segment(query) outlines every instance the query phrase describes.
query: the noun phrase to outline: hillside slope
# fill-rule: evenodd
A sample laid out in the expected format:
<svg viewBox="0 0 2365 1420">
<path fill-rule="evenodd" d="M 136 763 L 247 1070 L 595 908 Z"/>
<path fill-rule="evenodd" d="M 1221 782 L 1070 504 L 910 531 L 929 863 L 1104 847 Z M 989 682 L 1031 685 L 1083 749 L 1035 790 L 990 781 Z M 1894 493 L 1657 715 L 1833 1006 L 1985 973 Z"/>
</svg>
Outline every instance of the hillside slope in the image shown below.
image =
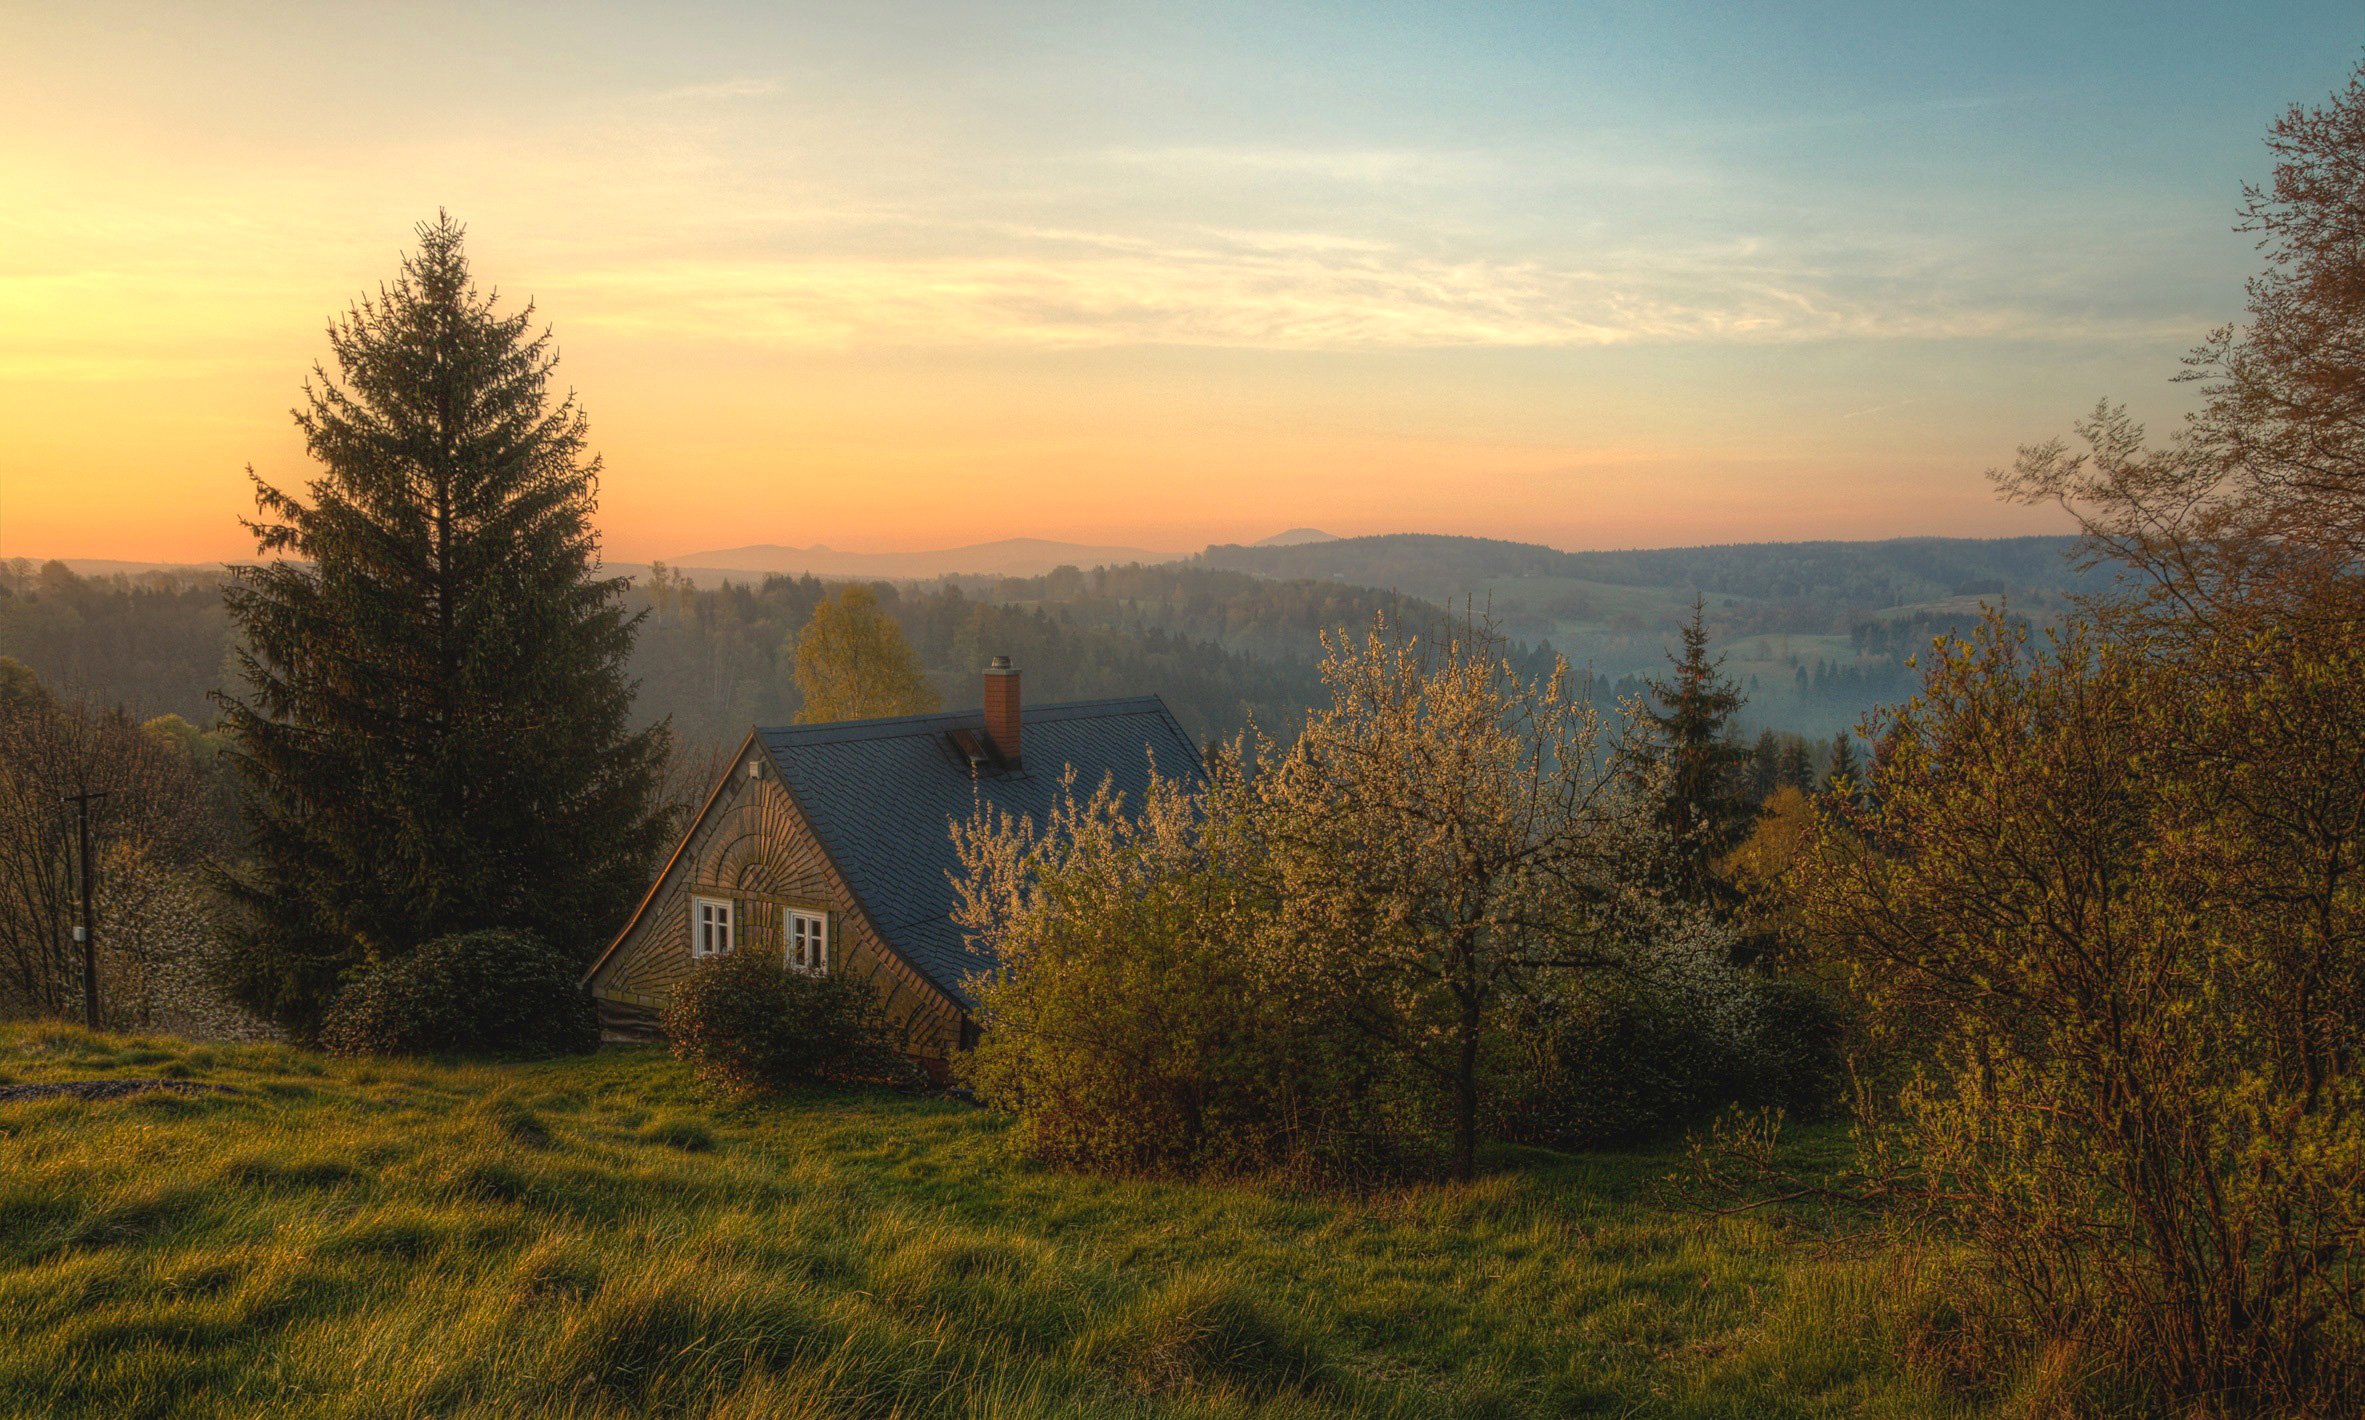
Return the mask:
<svg viewBox="0 0 2365 1420">
<path fill-rule="evenodd" d="M 1893 1371 L 1874 1308 L 1892 1273 L 1797 1241 L 1797 1218 L 1688 1216 L 1654 1200 L 1668 1156 L 1521 1157 L 1480 1183 L 1339 1199 L 1269 1189 L 1076 1179 L 1013 1165 L 992 1116 L 946 1101 L 847 1092 L 723 1109 L 696 1092 L 674 1062 L 646 1050 L 534 1065 L 349 1064 L 282 1047 L 200 1047 L 0 1024 L 0 1083 L 166 1077 L 223 1091 L 0 1103 L 1 1413 L 12 1415 L 538 1415 L 1315 1417 L 1357 1415 L 1913 1416 L 1954 1413 Z"/>
<path fill-rule="evenodd" d="M 1207 565 L 1280 578 L 1321 578 L 1396 589 L 1435 600 L 1456 599 L 1506 579 L 1544 577 L 1771 600 L 1816 599 L 1862 608 L 1890 607 L 1969 595 L 2002 595 L 2018 590 L 2056 590 L 2080 580 L 2066 562 L 2074 537 L 1975 539 L 1920 537 L 1873 541 L 1769 542 L 1623 551 L 1566 552 L 1537 544 L 1461 536 L 1398 534 L 1283 545 L 1211 546 L 1199 559 Z"/>
<path fill-rule="evenodd" d="M 1908 660 L 1938 635 L 1962 633 L 1990 603 L 2040 623 L 2060 615 L 2074 593 L 2096 589 L 2108 573 L 2078 571 L 2069 559 L 2076 540 L 2064 537 L 1760 543 L 1628 551 L 1574 552 L 1494 539 L 1406 534 L 1277 547 L 1215 546 L 1185 567 L 1222 569 L 1276 579 L 1309 579 L 1392 589 L 1433 602 L 1481 610 L 1513 639 L 1549 645 L 1632 694 L 1643 676 L 1662 674 L 1671 637 L 1700 597 L 1716 652 L 1748 699 L 1745 722 L 1823 736 L 1854 726 L 1868 711 L 1909 698 L 1919 681 Z"/>
</svg>

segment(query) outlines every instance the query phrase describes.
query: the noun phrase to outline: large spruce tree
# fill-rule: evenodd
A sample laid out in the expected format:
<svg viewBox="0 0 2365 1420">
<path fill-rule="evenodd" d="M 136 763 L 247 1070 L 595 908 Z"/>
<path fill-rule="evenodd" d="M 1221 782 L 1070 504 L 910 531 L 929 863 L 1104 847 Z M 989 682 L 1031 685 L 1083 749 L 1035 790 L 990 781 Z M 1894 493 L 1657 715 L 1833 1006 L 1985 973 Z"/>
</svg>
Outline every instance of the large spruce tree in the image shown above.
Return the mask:
<svg viewBox="0 0 2365 1420">
<path fill-rule="evenodd" d="M 300 498 L 256 477 L 258 564 L 235 568 L 225 599 L 240 633 L 244 696 L 221 696 L 254 840 L 239 886 L 254 927 L 239 984 L 252 1002 L 300 1029 L 314 1023 L 348 967 L 401 954 L 447 932 L 514 927 L 586 955 L 617 925 L 641 889 L 664 827 L 652 804 L 668 730 L 631 728 L 634 685 L 624 669 L 638 620 L 621 605 L 627 579 L 602 576 L 592 516 L 600 467 L 574 396 L 551 391 L 556 354 L 531 305 L 506 314 L 471 281 L 460 225 L 439 215 L 391 285 L 353 305 L 328 331 L 339 373 L 316 366 L 295 416 L 322 471 Z"/>
</svg>

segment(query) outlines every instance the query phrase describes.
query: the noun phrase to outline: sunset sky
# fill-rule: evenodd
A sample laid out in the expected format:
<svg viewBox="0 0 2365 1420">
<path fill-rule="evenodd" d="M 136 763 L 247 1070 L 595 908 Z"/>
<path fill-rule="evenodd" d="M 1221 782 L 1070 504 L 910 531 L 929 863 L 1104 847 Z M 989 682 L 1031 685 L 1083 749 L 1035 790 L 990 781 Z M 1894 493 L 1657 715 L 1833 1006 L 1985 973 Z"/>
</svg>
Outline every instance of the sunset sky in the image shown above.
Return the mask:
<svg viewBox="0 0 2365 1420">
<path fill-rule="evenodd" d="M 2241 181 L 2265 176 L 2263 129 L 2290 102 L 2320 102 L 2358 61 L 2365 15 L 2356 4 L 1737 5 L 839 5 L 458 7 L 0 4 L 0 555 L 203 561 L 248 555 L 246 465 L 287 484 L 310 472 L 288 414 L 333 313 L 393 271 L 415 223 L 443 206 L 466 223 L 480 280 L 540 305 L 608 463 L 599 521 L 619 561 L 764 541 L 893 551 L 1028 535 L 1179 550 L 1312 524 L 1340 534 L 1438 530 L 1589 547 L 2055 529 L 2057 517 L 1998 506 L 1980 474 L 2110 394 L 2161 424 L 2184 408 L 2176 356 L 2239 305 L 2256 253 L 2231 227 Z"/>
</svg>

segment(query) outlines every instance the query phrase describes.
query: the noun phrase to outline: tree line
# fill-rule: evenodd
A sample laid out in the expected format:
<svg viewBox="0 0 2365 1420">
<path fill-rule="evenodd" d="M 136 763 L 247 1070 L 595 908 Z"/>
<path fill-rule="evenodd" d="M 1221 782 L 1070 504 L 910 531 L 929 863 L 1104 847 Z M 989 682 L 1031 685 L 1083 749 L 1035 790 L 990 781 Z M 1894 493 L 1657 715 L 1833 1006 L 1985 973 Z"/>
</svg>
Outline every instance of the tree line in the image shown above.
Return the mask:
<svg viewBox="0 0 2365 1420">
<path fill-rule="evenodd" d="M 1444 614 L 1412 599 L 1355 587 L 1280 582 L 1208 570 L 1128 567 L 1059 570 L 1038 578 L 948 578 L 933 584 L 865 584 L 914 649 L 940 701 L 957 706 L 973 703 L 980 651 L 1021 657 L 1034 695 L 1073 699 L 1158 690 L 1197 738 L 1236 733 L 1251 717 L 1276 728 L 1293 724 L 1313 691 L 1321 630 L 1363 624 L 1381 610 L 1415 620 Z M 235 682 L 237 632 L 222 603 L 223 575 L 188 571 L 82 576 L 61 564 L 19 561 L 0 563 L 0 648 L 64 695 L 145 715 L 172 713 L 208 726 L 218 713 L 210 696 Z M 644 614 L 625 666 L 637 687 L 631 713 L 637 726 L 668 722 L 686 746 L 734 742 L 751 724 L 792 722 L 806 701 L 795 679 L 795 644 L 815 608 L 846 584 L 785 575 L 706 588 L 659 564 L 622 594 L 627 614 Z"/>
<path fill-rule="evenodd" d="M 863 584 L 863 594 L 894 624 L 939 703 L 966 708 L 978 703 L 977 673 L 994 654 L 1007 654 L 1026 671 L 1030 696 L 1050 701 L 1157 692 L 1164 696 L 1187 731 L 1202 739 L 1234 733 L 1250 721 L 1287 726 L 1301 713 L 1315 678 L 1310 657 L 1277 644 L 1267 653 L 1195 633 L 1230 626 L 1260 626 L 1277 599 L 1245 577 L 1220 588 L 1192 587 L 1189 579 L 1157 589 L 1168 598 L 1061 596 L 1058 574 L 1036 579 L 998 579 L 984 591 L 970 591 L 960 578 L 929 585 Z M 750 724 L 792 722 L 804 713 L 807 697 L 796 681 L 797 643 L 815 610 L 842 590 L 815 578 L 778 576 L 705 590 L 661 566 L 644 583 L 648 612 L 631 661 L 646 712 L 661 708 L 685 742 L 733 746 Z M 1146 569 L 1098 569 L 1074 577 L 1085 588 Z M 1367 593 L 1342 600 L 1359 611 L 1377 598 Z"/>
</svg>

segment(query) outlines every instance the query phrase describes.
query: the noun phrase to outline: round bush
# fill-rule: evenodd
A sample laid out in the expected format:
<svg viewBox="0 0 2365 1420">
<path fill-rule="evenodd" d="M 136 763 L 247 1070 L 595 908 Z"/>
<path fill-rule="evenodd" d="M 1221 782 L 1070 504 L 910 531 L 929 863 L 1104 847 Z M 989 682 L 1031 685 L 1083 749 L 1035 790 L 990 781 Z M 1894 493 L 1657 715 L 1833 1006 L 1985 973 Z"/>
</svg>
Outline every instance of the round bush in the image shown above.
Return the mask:
<svg viewBox="0 0 2365 1420">
<path fill-rule="evenodd" d="M 892 1048 L 877 997 L 866 983 L 836 976 L 791 971 L 773 954 L 752 949 L 699 960 L 675 987 L 661 1020 L 675 1056 L 691 1064 L 702 1079 L 735 1092 L 754 1093 L 820 1080 L 869 1080 L 903 1084 L 916 1079 L 916 1069 Z"/>
<path fill-rule="evenodd" d="M 343 1056 L 414 1054 L 549 1054 L 587 1051 L 598 1045 L 596 1011 L 579 981 L 579 963 L 527 933 L 488 930 L 436 938 L 405 956 L 386 959 L 364 970 L 340 991 L 322 1023 L 319 1040 L 324 1051 Z"/>
<path fill-rule="evenodd" d="M 1764 981 L 1760 995 L 1762 1019 L 1759 1078 L 1755 1089 L 1748 1092 L 1747 1102 L 1780 1106 L 1792 1119 L 1813 1121 L 1829 1117 L 1845 1102 L 1847 1071 L 1842 1044 L 1848 1023 L 1843 1004 L 1834 994 L 1806 981 L 1777 977 Z"/>
<path fill-rule="evenodd" d="M 1497 1130 L 1510 1141 L 1556 1148 L 1600 1148 L 1629 1144 L 1705 1117 L 1734 1092 L 1745 1065 L 1735 1050 L 1682 1001 L 1640 982 L 1615 982 L 1597 993 L 1525 1002 L 1523 1014 L 1498 1042 Z"/>
</svg>

